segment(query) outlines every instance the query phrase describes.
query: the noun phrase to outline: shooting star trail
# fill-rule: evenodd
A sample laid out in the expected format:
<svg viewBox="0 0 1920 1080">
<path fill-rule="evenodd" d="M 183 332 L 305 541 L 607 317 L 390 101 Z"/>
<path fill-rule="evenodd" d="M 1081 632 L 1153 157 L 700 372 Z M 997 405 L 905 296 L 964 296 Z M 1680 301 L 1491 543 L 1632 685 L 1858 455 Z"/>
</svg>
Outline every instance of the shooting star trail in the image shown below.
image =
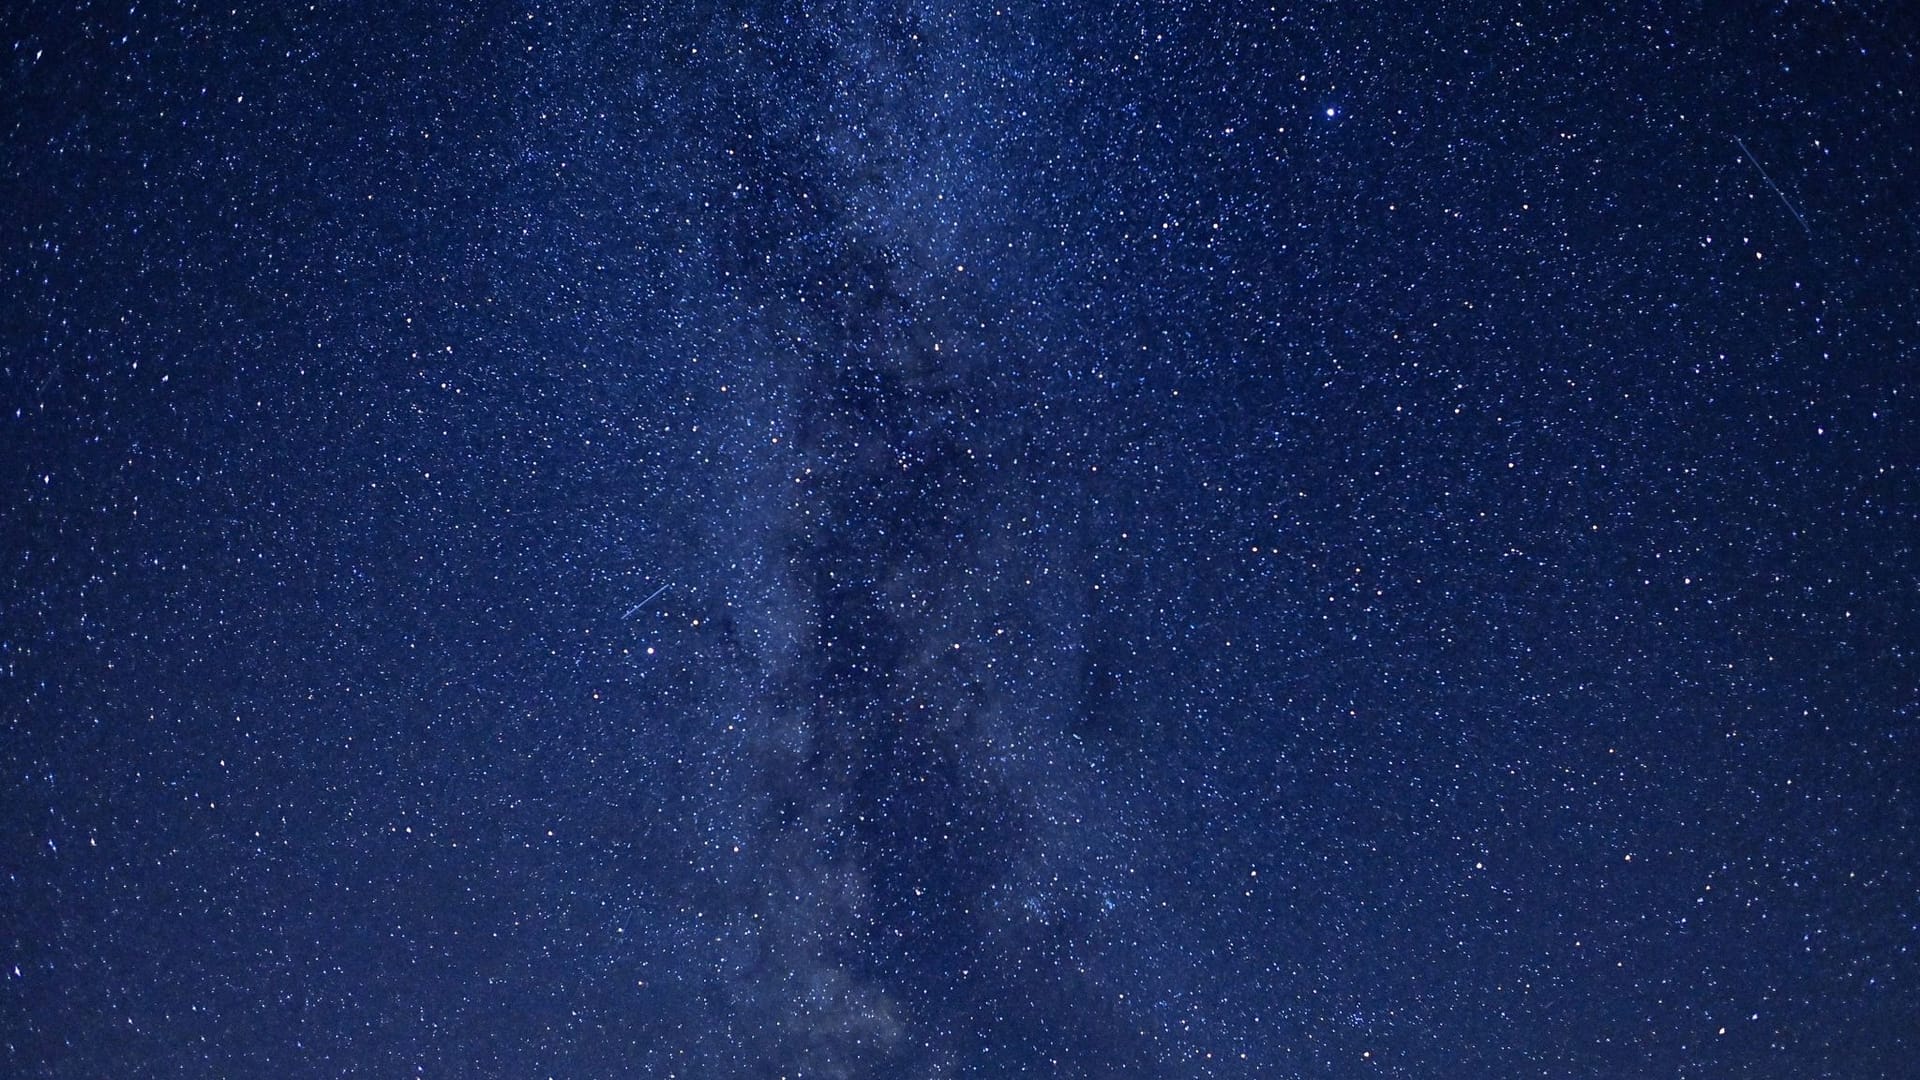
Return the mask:
<svg viewBox="0 0 1920 1080">
<path fill-rule="evenodd" d="M 649 604 L 668 590 L 671 584 L 663 584 L 651 594 L 628 609 L 622 616 L 623 620 L 631 619 L 643 610 Z"/>
<path fill-rule="evenodd" d="M 1811 230 L 1806 221 L 1780 188 L 1771 179 L 1764 168 L 1738 136 L 1734 136 L 1733 140 L 1760 174 L 1765 182 L 1775 193 L 1800 225 L 1807 236 L 1811 238 Z"/>
</svg>

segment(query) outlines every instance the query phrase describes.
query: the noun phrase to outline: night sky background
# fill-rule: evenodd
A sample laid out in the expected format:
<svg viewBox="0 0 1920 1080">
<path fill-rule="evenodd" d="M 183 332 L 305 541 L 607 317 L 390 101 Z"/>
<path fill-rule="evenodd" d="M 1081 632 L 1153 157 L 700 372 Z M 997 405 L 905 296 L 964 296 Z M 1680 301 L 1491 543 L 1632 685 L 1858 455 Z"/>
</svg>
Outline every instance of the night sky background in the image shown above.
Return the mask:
<svg viewBox="0 0 1920 1080">
<path fill-rule="evenodd" d="M 0 33 L 0 1068 L 13 1077 L 1916 1077 L 1920 1064 L 1920 28 L 1902 6 L 924 3 L 216 5 L 8 3 Z"/>
</svg>

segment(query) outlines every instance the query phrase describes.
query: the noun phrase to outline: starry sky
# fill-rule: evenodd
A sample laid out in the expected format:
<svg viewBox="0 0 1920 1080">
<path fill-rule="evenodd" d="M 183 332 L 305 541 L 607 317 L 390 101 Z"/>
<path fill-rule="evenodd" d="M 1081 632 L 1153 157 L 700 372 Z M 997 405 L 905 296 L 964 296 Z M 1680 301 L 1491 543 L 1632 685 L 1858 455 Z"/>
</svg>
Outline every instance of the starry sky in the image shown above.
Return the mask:
<svg viewBox="0 0 1920 1080">
<path fill-rule="evenodd" d="M 1920 35 L 1895 6 L 821 1 L 707 4 L 222 5 L 149 1 L 8 4 L 0 34 L 0 1067 L 16 1077 L 1911 1077 L 1920 1044 Z"/>
</svg>

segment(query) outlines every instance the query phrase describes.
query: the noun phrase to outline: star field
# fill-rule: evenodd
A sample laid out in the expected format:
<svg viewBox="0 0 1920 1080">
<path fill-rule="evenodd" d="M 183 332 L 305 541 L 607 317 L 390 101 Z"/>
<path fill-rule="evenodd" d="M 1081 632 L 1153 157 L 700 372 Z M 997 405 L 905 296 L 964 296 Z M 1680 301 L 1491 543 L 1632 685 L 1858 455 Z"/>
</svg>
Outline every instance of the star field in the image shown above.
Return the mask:
<svg viewBox="0 0 1920 1080">
<path fill-rule="evenodd" d="M 1920 1048 L 1920 380 L 1920 62 L 1904 15 L 1815 4 L 1717 10 L 1338 4 L 930 4 L 895 0 L 633 8 L 584 1 L 471 7 L 27 4 L 0 19 L 0 1071 L 20 1077 L 1906 1077 Z"/>
</svg>

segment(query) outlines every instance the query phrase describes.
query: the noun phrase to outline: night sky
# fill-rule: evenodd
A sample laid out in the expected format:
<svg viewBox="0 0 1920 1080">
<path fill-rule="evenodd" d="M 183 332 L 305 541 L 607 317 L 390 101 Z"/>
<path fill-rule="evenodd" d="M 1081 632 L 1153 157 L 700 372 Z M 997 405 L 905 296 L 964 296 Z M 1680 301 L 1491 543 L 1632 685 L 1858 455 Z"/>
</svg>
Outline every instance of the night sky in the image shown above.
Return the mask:
<svg viewBox="0 0 1920 1080">
<path fill-rule="evenodd" d="M 1920 30 L 1899 5 L 1572 5 L 848 3 L 244 5 L 9 3 L 0 35 L 0 1073 L 15 1077 L 1364 1078 L 1919 1076 L 1920 1025 Z"/>
</svg>

